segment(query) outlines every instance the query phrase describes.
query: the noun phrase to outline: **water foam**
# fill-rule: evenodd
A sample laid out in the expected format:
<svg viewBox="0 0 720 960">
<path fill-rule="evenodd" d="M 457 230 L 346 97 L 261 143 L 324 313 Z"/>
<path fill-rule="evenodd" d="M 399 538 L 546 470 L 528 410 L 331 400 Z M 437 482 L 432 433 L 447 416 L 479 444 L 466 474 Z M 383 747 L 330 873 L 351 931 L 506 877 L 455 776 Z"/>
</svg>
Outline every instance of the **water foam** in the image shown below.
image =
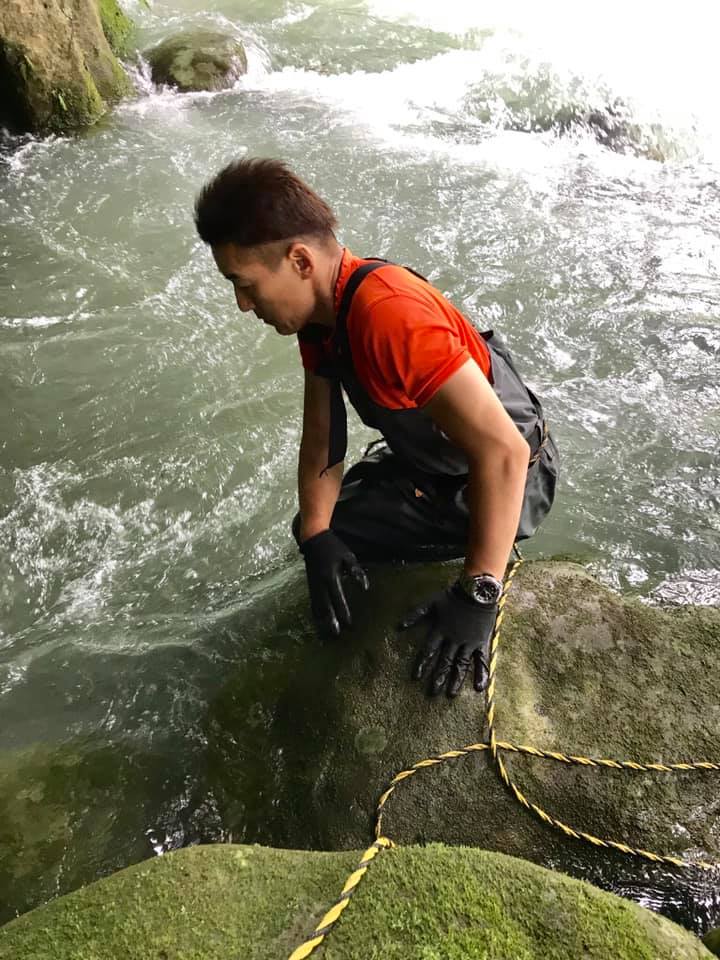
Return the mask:
<svg viewBox="0 0 720 960">
<path fill-rule="evenodd" d="M 687 138 L 697 138 L 705 151 L 720 157 L 720 121 L 716 107 L 716 40 L 720 19 L 720 11 L 698 0 L 691 0 L 680 7 L 676 2 L 638 2 L 630 5 L 622 0 L 610 0 L 595 10 L 564 0 L 544 4 L 526 0 L 493 0 L 473 7 L 460 0 L 447 0 L 441 6 L 432 0 L 369 0 L 369 11 L 376 16 L 405 20 L 480 42 L 484 52 L 497 62 L 505 58 L 508 66 L 520 62 L 532 74 L 540 65 L 547 67 L 566 84 L 580 79 L 585 85 L 610 92 L 632 103 L 633 114 L 640 123 L 658 123 Z"/>
</svg>

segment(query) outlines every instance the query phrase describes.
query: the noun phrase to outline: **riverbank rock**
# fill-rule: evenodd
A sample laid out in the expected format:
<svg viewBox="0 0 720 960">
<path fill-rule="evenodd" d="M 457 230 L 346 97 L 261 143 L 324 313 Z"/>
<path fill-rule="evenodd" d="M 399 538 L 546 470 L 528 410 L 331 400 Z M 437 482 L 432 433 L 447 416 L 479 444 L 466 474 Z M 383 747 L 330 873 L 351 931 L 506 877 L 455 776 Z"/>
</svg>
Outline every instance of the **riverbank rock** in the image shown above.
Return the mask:
<svg viewBox="0 0 720 960">
<path fill-rule="evenodd" d="M 129 49 L 132 25 L 114 0 L 4 0 L 0 7 L 0 87 L 3 92 L 0 108 L 0 123 L 15 131 L 42 134 L 67 132 L 94 123 L 106 110 L 108 105 L 130 92 L 132 85 L 115 55 L 125 55 Z"/>
<path fill-rule="evenodd" d="M 326 960 L 425 958 L 431 960 L 608 960 L 699 960 L 711 956 L 695 936 L 644 909 L 569 878 L 505 856 L 470 849 L 434 846 L 386 851 L 375 860 L 319 954 Z M 164 958 L 282 960 L 310 934 L 358 862 L 360 853 L 313 853 L 244 846 L 220 845 L 189 848 L 130 868 L 21 917 L 0 930 L 0 959 L 25 957 L 34 960 L 92 960 Z"/>
<path fill-rule="evenodd" d="M 232 87 L 239 77 L 247 72 L 247 59 L 242 43 L 236 39 L 223 34 L 206 30 L 193 30 L 170 37 L 144 54 L 151 66 L 153 83 L 173 86 L 182 92 L 197 91 L 215 91 Z"/>
<path fill-rule="evenodd" d="M 257 645 L 213 705 L 209 725 L 211 781 L 232 837 L 282 846 L 333 849 L 357 848 L 368 841 L 377 797 L 393 775 L 419 760 L 484 739 L 484 702 L 467 683 L 457 700 L 429 699 L 408 678 L 416 644 L 391 628 L 403 612 L 457 573 L 447 567 L 371 570 L 371 594 L 356 598 L 357 625 L 343 640 L 323 645 L 309 637 L 304 584 L 282 596 L 283 609 L 266 609 L 257 625 Z M 720 760 L 717 736 L 720 720 L 716 678 L 720 663 L 720 610 L 713 608 L 658 609 L 613 593 L 575 564 L 561 562 L 526 563 L 514 580 L 501 635 L 496 696 L 497 738 L 570 754 L 645 761 Z M 574 828 L 689 860 L 720 856 L 719 773 L 658 774 L 577 767 L 505 752 L 506 767 L 527 798 Z M 384 833 L 404 845 L 438 840 L 510 853 L 602 882 L 602 873 L 618 879 L 628 863 L 647 879 L 647 865 L 573 840 L 539 822 L 507 794 L 484 752 L 423 770 L 399 784 L 386 806 Z M 668 886 L 678 895 L 689 875 L 678 871 Z"/>
</svg>

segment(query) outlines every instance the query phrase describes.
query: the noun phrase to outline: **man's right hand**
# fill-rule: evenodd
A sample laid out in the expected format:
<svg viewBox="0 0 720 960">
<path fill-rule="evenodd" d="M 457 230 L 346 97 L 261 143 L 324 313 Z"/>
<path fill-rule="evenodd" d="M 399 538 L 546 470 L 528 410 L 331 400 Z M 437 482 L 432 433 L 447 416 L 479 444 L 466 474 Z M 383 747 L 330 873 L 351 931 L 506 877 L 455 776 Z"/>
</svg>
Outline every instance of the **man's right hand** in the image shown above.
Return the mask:
<svg viewBox="0 0 720 960">
<path fill-rule="evenodd" d="M 355 556 L 331 530 L 327 529 L 307 539 L 299 545 L 305 561 L 312 613 L 320 635 L 330 633 L 337 636 L 342 628 L 351 624 L 351 613 L 343 590 L 342 577 L 349 575 L 359 582 L 364 590 L 368 589 L 368 579 Z"/>
</svg>

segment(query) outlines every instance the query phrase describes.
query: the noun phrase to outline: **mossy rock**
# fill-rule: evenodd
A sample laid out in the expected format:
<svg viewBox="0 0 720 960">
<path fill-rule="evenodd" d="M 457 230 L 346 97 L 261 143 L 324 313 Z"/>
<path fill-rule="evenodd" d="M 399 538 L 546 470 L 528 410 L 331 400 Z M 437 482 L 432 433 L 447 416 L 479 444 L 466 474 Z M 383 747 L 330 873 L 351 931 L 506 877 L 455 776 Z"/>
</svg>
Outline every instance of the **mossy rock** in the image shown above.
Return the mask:
<svg viewBox="0 0 720 960">
<path fill-rule="evenodd" d="M 130 81 L 113 53 L 103 30 L 104 25 L 120 51 L 127 42 L 129 23 L 113 0 L 101 0 L 102 25 L 97 0 L 4 0 L 0 7 L 0 87 L 3 91 L 0 122 L 18 131 L 43 134 L 68 132 L 94 123 L 107 110 L 107 105 L 132 91 Z"/>
<path fill-rule="evenodd" d="M 356 625 L 338 641 L 322 645 L 311 636 L 304 583 L 300 581 L 258 619 L 256 646 L 211 706 L 209 724 L 211 784 L 233 838 L 279 846 L 338 850 L 358 847 L 368 841 L 377 798 L 392 777 L 416 761 L 485 739 L 484 701 L 467 682 L 458 699 L 429 698 L 408 678 L 417 641 L 392 629 L 402 613 L 456 574 L 447 567 L 371 570 L 371 593 L 355 597 Z M 526 563 L 514 580 L 500 639 L 496 696 L 497 738 L 569 754 L 655 762 L 693 759 L 720 761 L 717 733 L 720 723 L 716 678 L 720 667 L 720 610 L 712 608 L 659 609 L 615 594 L 573 563 Z M 720 854 L 720 797 L 717 772 L 668 774 L 589 769 L 503 752 L 508 772 L 528 799 L 577 830 L 692 861 L 702 855 L 717 860 Z M 408 844 L 432 841 L 475 845 L 554 865 L 588 878 L 597 869 L 619 877 L 626 863 L 643 875 L 648 865 L 573 840 L 541 823 L 510 796 L 484 752 L 423 770 L 400 783 L 386 805 L 384 829 L 392 839 Z M 705 881 L 679 871 L 673 889 L 699 889 Z"/>
<path fill-rule="evenodd" d="M 172 36 L 144 54 L 151 66 L 153 83 L 172 86 L 183 92 L 196 91 L 213 91 L 230 88 L 247 70 L 247 59 L 242 43 L 236 39 L 223 34 L 205 30 L 194 30 Z"/>
<path fill-rule="evenodd" d="M 707 932 L 703 938 L 703 942 L 707 949 L 715 956 L 720 956 L 720 928 L 716 928 Z"/>
<path fill-rule="evenodd" d="M 118 57 L 124 58 L 130 55 L 134 48 L 135 27 L 132 21 L 123 11 L 116 0 L 96 0 L 100 17 L 103 32 L 113 53 Z"/>
<path fill-rule="evenodd" d="M 406 960 L 579 960 L 700 960 L 711 956 L 696 936 L 642 908 L 567 877 L 506 856 L 470 849 L 431 845 L 425 848 L 400 848 L 384 852 L 374 861 L 342 916 L 317 954 L 318 960 Z M 302 852 L 246 846 L 220 845 L 190 848 L 137 865 L 33 911 L 0 929 L 0 960 L 116 960 L 149 960 L 227 960 L 228 956 L 256 960 L 282 960 L 310 934 L 357 864 L 361 854 Z"/>
</svg>

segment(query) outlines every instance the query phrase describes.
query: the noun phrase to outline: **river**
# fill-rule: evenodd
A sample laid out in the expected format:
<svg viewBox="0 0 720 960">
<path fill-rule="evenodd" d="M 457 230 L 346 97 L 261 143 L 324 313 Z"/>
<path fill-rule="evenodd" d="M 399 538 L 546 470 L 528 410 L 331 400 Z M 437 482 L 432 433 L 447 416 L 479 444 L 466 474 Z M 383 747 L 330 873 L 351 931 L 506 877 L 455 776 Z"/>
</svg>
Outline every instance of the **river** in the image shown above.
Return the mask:
<svg viewBox="0 0 720 960">
<path fill-rule="evenodd" d="M 0 154 L 0 740 L 0 771 L 23 795 L 0 798 L 6 821 L 33 795 L 39 816 L 21 859 L 11 841 L 0 864 L 0 920 L 134 860 L 197 840 L 222 838 L 221 818 L 203 782 L 203 714 L 229 667 L 238 667 L 266 598 L 303 576 L 287 527 L 295 508 L 295 467 L 301 415 L 298 346 L 236 311 L 230 285 L 218 275 L 192 224 L 192 200 L 205 179 L 238 154 L 282 156 L 332 204 L 341 223 L 340 238 L 357 254 L 392 257 L 423 272 L 480 326 L 503 332 L 528 380 L 543 399 L 563 457 L 563 481 L 555 508 L 526 555 L 577 557 L 610 586 L 649 599 L 720 603 L 720 124 L 716 101 L 716 16 L 705 4 L 605 4 L 591 15 L 583 5 L 508 2 L 477 5 L 415 1 L 158 0 L 149 8 L 135 0 L 126 7 L 139 25 L 142 48 L 191 24 L 218 27 L 245 40 L 250 71 L 230 92 L 182 95 L 153 87 L 142 60 L 132 65 L 138 93 L 79 138 L 3 139 Z M 682 908 L 680 920 L 699 930 L 720 915 L 706 892 Z M 596 114 L 622 119 L 622 133 L 609 146 L 591 125 Z M 357 455 L 371 434 L 353 419 L 349 453 Z M 647 891 L 636 898 L 673 913 Z"/>
</svg>

